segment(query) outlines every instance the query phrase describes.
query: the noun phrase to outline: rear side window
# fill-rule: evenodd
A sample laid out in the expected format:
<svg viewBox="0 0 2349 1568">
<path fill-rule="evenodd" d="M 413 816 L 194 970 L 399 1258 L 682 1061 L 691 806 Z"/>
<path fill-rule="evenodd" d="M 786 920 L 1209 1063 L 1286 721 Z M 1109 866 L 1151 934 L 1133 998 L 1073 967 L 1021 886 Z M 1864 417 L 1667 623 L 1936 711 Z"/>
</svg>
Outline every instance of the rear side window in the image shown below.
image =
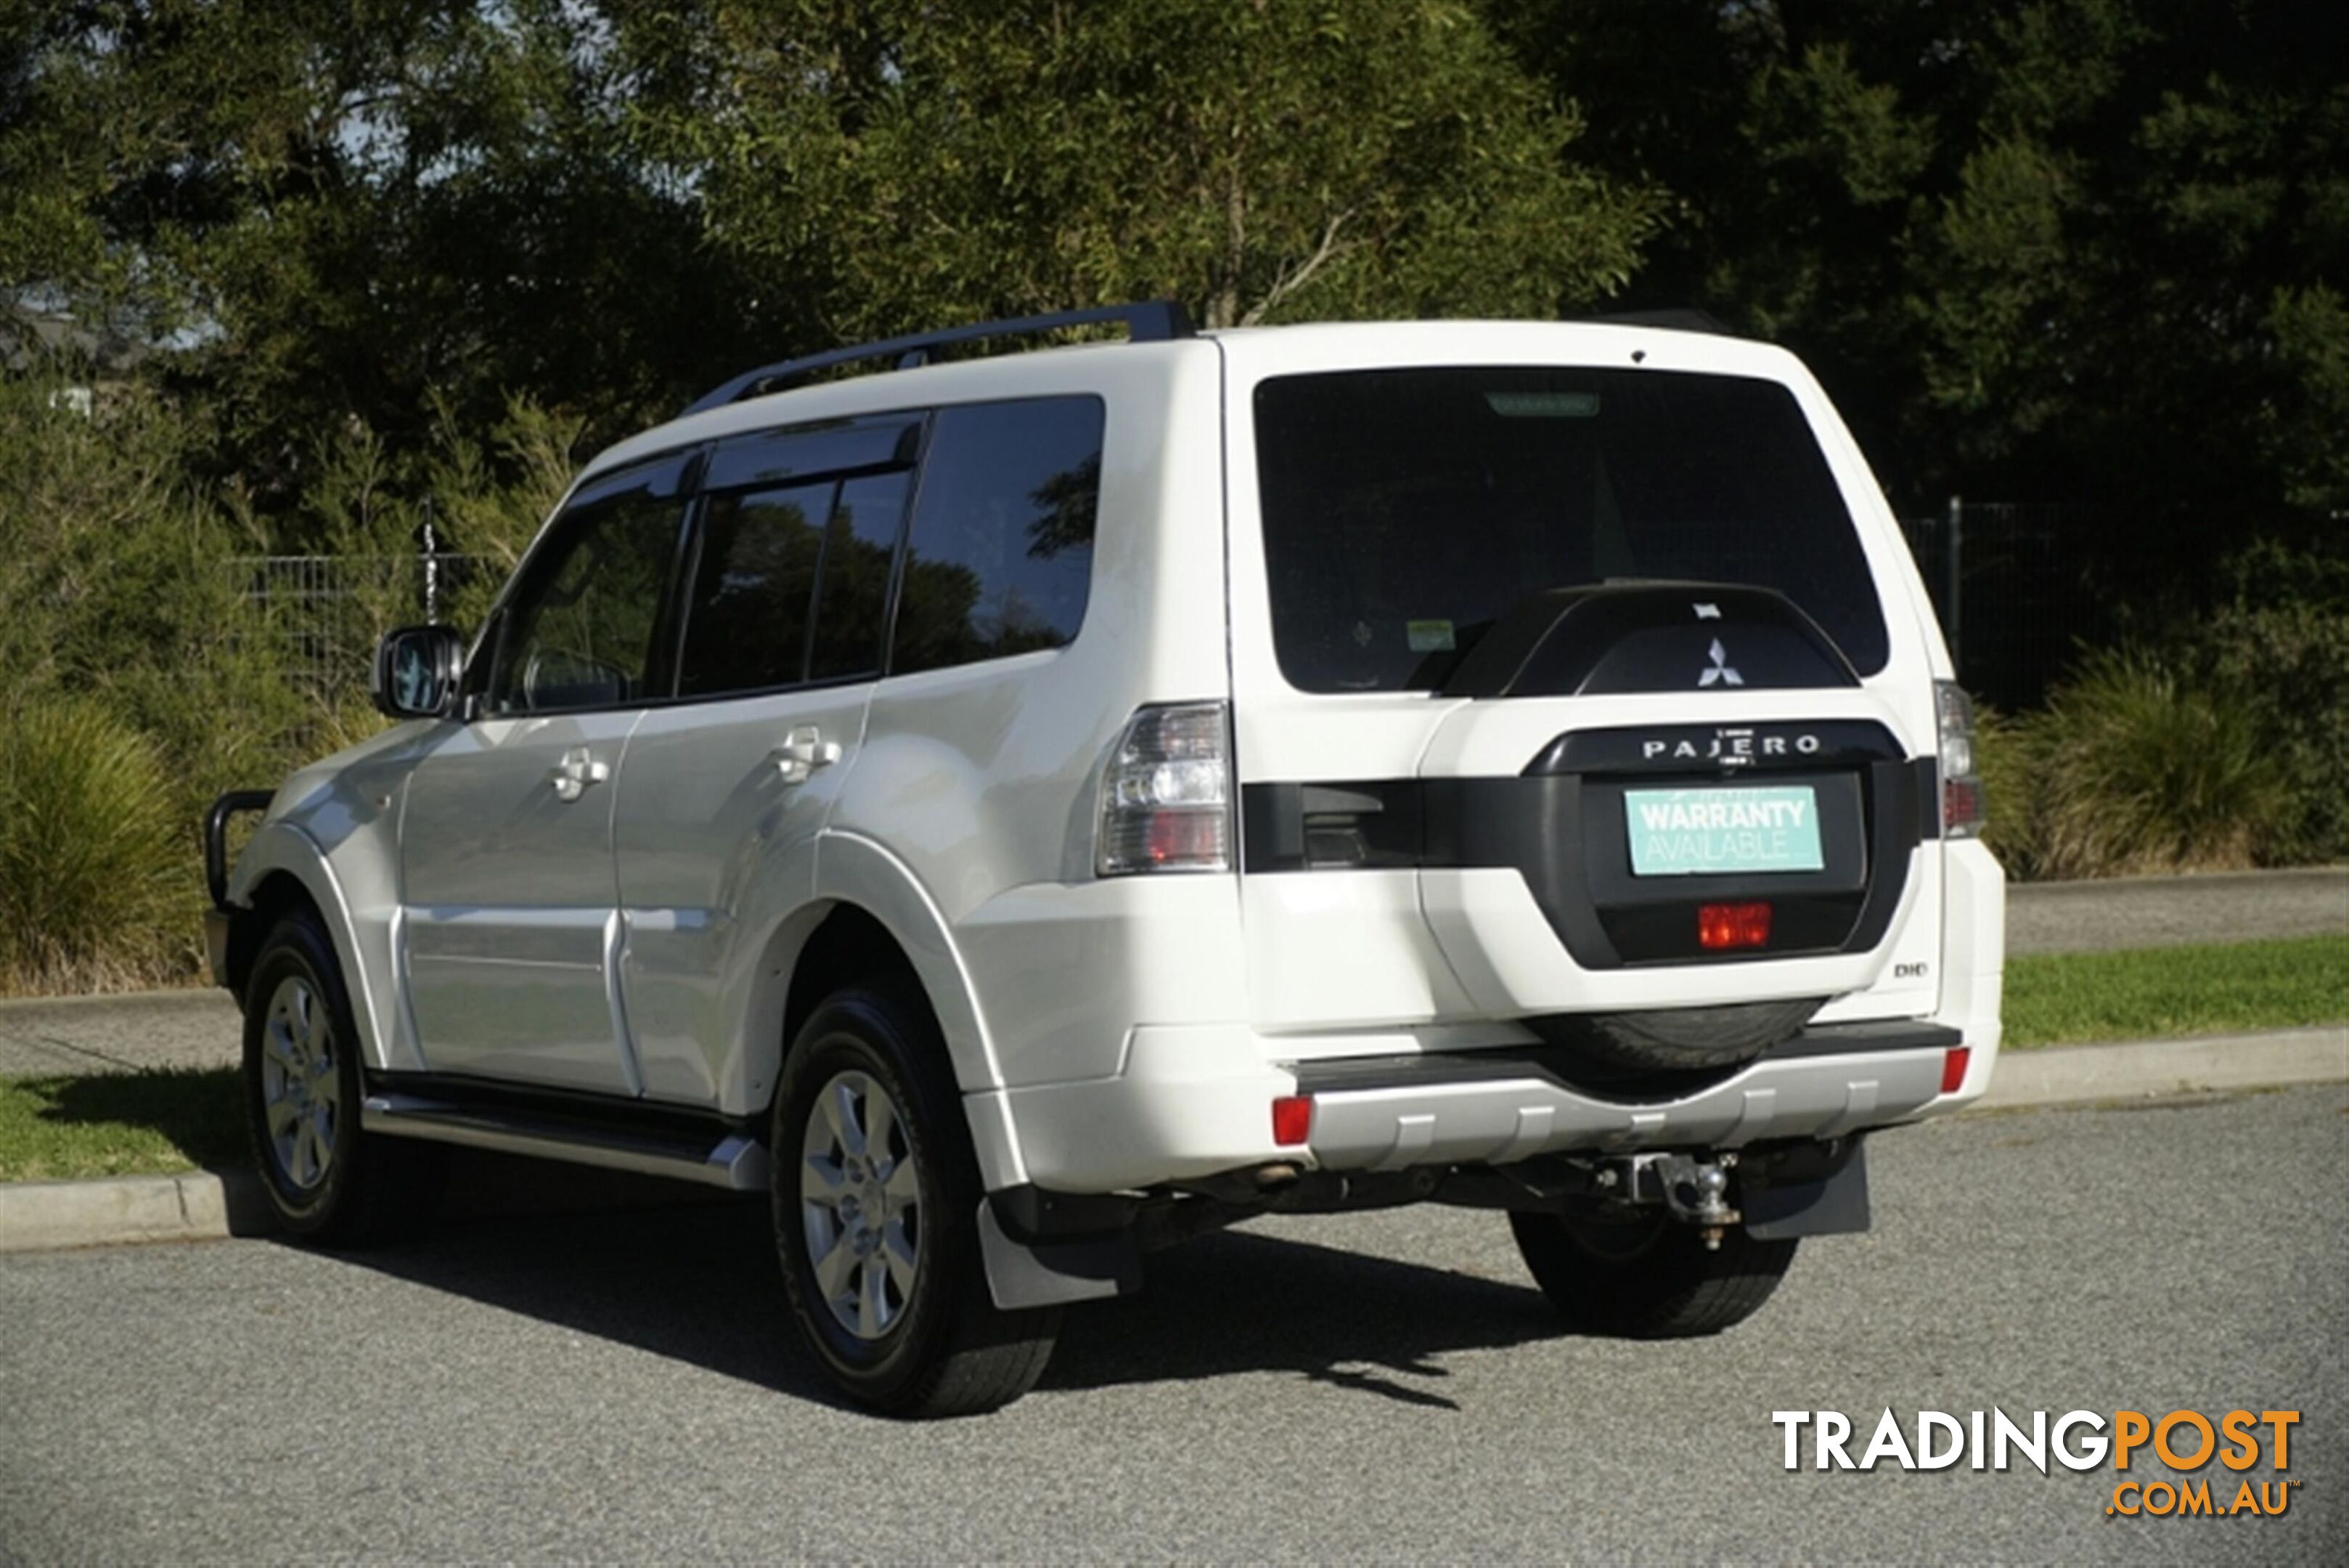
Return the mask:
<svg viewBox="0 0 2349 1568">
<path fill-rule="evenodd" d="M 836 484 L 827 483 L 714 496 L 707 508 L 679 671 L 678 694 L 687 698 L 764 690 L 797 683 L 804 678 L 809 628 Z"/>
<path fill-rule="evenodd" d="M 1746 378 L 1594 369 L 1465 367 L 1343 372 L 1271 379 L 1253 397 L 1264 534 L 1277 653 L 1288 683 L 1306 691 L 1434 690 L 1482 634 L 1523 598 L 1542 589 L 1640 578 L 1737 583 L 1777 589 L 1816 620 L 1862 675 L 1881 670 L 1889 654 L 1886 627 L 1854 524 L 1800 407 L 1782 385 Z"/>
<path fill-rule="evenodd" d="M 926 415 L 898 413 L 753 434 L 722 442 L 712 452 L 703 480 L 709 491 L 697 531 L 678 665 L 678 695 L 699 699 L 774 691 L 800 684 L 878 677 L 885 651 L 891 574 Z"/>
<path fill-rule="evenodd" d="M 1064 646 L 1076 636 L 1088 601 L 1105 413 L 1100 398 L 1081 396 L 947 407 L 936 414 L 911 525 L 895 625 L 892 673 L 918 671 Z"/>
<path fill-rule="evenodd" d="M 882 669 L 889 581 L 910 475 L 901 471 L 851 479 L 840 485 L 826 537 L 812 652 L 811 679 L 822 680 L 877 673 Z"/>
</svg>

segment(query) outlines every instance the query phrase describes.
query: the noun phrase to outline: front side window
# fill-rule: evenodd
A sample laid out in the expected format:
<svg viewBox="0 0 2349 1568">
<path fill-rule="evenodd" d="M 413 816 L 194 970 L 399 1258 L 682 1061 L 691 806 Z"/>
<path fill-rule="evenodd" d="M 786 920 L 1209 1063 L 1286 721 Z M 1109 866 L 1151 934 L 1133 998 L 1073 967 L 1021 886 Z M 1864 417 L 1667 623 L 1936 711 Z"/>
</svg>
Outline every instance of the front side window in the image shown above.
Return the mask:
<svg viewBox="0 0 2349 1568">
<path fill-rule="evenodd" d="M 949 407 L 936 414 L 910 530 L 894 639 L 893 674 L 929 670 L 1064 646 L 1076 636 L 1088 599 L 1100 483 L 1104 412 L 1100 398 L 1077 396 Z"/>
<path fill-rule="evenodd" d="M 508 601 L 485 692 L 485 708 L 492 714 L 515 715 L 633 705 L 649 700 L 654 635 L 684 508 L 682 500 L 641 488 L 606 495 L 567 513 Z"/>
<path fill-rule="evenodd" d="M 1780 591 L 1816 620 L 1863 676 L 1882 669 L 1889 654 L 1886 627 L 1855 524 L 1801 409 L 1783 385 L 1743 377 L 1588 368 L 1457 367 L 1323 373 L 1266 379 L 1253 395 L 1263 526 L 1277 656 L 1290 685 L 1310 692 L 1433 691 L 1488 628 L 1529 595 L 1552 588 L 1640 578 L 1756 585 Z"/>
</svg>

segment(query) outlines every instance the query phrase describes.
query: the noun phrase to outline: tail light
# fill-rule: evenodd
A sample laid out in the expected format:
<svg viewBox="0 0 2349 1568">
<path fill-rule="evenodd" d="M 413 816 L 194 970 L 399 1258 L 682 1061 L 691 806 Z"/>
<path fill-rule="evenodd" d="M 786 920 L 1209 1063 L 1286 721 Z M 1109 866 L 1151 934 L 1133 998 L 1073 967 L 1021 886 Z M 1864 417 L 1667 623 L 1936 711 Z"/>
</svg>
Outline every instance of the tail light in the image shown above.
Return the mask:
<svg viewBox="0 0 2349 1568">
<path fill-rule="evenodd" d="M 1957 1093 L 1962 1086 L 1970 1065 L 1971 1048 L 1966 1046 L 1950 1048 L 1946 1054 L 1940 1085 L 1940 1092 L 1945 1095 Z"/>
<path fill-rule="evenodd" d="M 1986 820 L 1986 799 L 1977 766 L 1973 704 L 1963 690 L 1951 680 L 1935 682 L 1938 711 L 1942 833 L 1945 837 L 1974 836 L 1980 833 Z"/>
<path fill-rule="evenodd" d="M 1698 910 L 1698 932 L 1700 946 L 1708 951 L 1766 946 L 1772 924 L 1773 906 L 1767 902 L 1701 904 Z"/>
<path fill-rule="evenodd" d="M 1096 865 L 1099 875 L 1111 876 L 1159 871 L 1229 871 L 1234 833 L 1228 715 L 1222 702 L 1144 707 L 1130 722 L 1102 782 Z"/>
</svg>

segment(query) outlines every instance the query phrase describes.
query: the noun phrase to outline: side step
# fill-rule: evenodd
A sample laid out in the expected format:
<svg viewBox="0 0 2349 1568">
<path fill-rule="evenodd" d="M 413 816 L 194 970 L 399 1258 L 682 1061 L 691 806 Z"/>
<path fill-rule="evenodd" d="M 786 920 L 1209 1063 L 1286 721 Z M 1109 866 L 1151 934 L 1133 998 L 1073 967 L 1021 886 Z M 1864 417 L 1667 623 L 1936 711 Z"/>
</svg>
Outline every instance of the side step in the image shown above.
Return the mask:
<svg viewBox="0 0 2349 1568">
<path fill-rule="evenodd" d="M 716 1128 L 618 1128 L 521 1106 L 462 1105 L 407 1092 L 378 1089 L 362 1100 L 362 1126 L 369 1134 L 418 1138 L 686 1180 L 740 1192 L 766 1190 L 770 1180 L 769 1157 L 764 1146 L 742 1134 Z"/>
</svg>

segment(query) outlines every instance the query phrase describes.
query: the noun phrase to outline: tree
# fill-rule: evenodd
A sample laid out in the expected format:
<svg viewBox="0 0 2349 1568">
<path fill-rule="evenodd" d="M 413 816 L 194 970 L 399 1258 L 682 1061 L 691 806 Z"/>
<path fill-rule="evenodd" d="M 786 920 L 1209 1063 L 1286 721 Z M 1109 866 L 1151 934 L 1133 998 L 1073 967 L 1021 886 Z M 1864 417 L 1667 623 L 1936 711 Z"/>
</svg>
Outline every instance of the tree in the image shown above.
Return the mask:
<svg viewBox="0 0 2349 1568">
<path fill-rule="evenodd" d="M 2349 499 L 2349 36 L 2323 7 L 2269 0 L 1488 0 L 1487 12 L 1513 48 L 1591 117 L 1578 154 L 1620 180 L 1651 181 L 1669 192 L 1668 219 L 1626 303 L 1705 306 L 1735 327 L 1786 341 L 1822 374 L 1901 506 L 1928 508 L 1950 492 L 2075 504 L 2074 553 L 2099 572 L 2147 592 L 2199 592 L 2213 562 L 2257 535 L 2314 536 Z"/>
<path fill-rule="evenodd" d="M 355 6 L 321 0 L 92 0 L 0 11 L 0 295 L 68 306 L 85 317 L 130 321 L 165 352 L 152 363 L 209 432 L 208 474 L 235 483 L 283 532 L 299 529 L 298 497 L 317 478 L 320 440 L 363 429 L 380 434 L 403 466 L 427 448 L 444 416 L 486 430 L 518 395 L 585 414 L 605 436 L 667 410 L 740 330 L 736 288 L 702 245 L 697 202 L 633 155 L 624 134 L 625 89 L 594 11 L 557 0 L 380 0 Z"/>
<path fill-rule="evenodd" d="M 916 326 L 1161 296 L 1181 298 L 1216 327 L 1319 316 L 1548 314 L 1610 296 L 1632 272 L 1653 205 L 1637 184 L 1598 179 L 1573 161 L 1580 120 L 1516 67 L 1468 6 L 1416 0 L 1338 5 L 1214 0 L 1021 1 L 984 8 L 901 1 L 841 5 L 812 0 L 709 0 L 686 16 L 617 11 L 619 47 L 639 67 L 642 144 L 702 194 L 711 242 L 771 292 L 805 291 L 781 310 L 796 347 L 890 334 Z"/>
</svg>

